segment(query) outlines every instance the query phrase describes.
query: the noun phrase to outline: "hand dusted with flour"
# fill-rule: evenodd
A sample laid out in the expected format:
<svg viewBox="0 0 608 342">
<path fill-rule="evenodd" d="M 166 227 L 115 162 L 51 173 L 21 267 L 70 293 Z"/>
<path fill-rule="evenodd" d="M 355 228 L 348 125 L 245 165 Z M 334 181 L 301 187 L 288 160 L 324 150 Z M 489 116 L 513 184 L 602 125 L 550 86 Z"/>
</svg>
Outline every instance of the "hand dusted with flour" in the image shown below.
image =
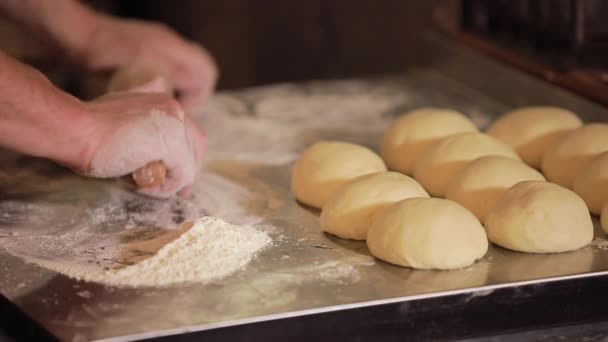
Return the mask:
<svg viewBox="0 0 608 342">
<path fill-rule="evenodd" d="M 161 106 L 160 102 L 152 106 L 144 107 L 141 111 L 123 113 L 116 108 L 124 101 L 132 101 L 134 105 L 145 106 L 145 103 L 139 103 L 140 95 L 117 93 L 96 100 L 94 106 L 90 106 L 90 110 L 100 123 L 100 128 L 91 137 L 88 149 L 89 162 L 78 171 L 92 177 L 106 178 L 124 176 L 154 161 L 162 161 L 168 169 L 166 182 L 157 186 L 138 189 L 140 193 L 156 197 L 169 197 L 189 187 L 193 184 L 199 169 L 197 158 L 197 148 L 194 144 L 195 140 L 189 138 L 183 112 L 176 102 L 168 102 L 174 106 Z M 158 95 L 160 101 L 166 101 L 164 95 Z"/>
</svg>

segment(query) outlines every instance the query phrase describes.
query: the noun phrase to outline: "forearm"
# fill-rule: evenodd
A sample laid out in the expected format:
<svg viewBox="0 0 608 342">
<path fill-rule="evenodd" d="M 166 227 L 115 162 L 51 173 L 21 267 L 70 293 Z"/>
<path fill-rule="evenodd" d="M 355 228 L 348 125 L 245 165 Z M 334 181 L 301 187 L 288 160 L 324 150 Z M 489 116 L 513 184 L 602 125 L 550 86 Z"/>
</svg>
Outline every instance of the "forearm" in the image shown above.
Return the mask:
<svg viewBox="0 0 608 342">
<path fill-rule="evenodd" d="M 0 52 L 0 146 L 27 154 L 51 159 L 72 167 L 78 167 L 87 152 L 87 129 L 92 126 L 88 121 L 91 117 L 84 115 L 83 105 L 79 100 L 63 92 L 52 85 L 40 72 L 5 55 Z"/>
<path fill-rule="evenodd" d="M 76 62 L 81 63 L 82 55 L 86 53 L 88 40 L 95 30 L 96 14 L 83 4 L 75 0 L 0 0 L 0 13 L 10 18 L 41 41 L 46 43 L 56 50 L 66 55 L 66 57 Z"/>
</svg>

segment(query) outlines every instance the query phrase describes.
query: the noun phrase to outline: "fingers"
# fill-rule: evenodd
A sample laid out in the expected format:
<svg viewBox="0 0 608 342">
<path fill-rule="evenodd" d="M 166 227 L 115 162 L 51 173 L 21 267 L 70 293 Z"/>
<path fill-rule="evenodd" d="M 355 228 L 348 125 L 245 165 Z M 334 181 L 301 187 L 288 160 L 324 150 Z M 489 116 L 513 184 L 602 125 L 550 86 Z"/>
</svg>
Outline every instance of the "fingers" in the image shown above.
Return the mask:
<svg viewBox="0 0 608 342">
<path fill-rule="evenodd" d="M 173 81 L 179 95 L 178 98 L 183 107 L 187 110 L 200 106 L 212 93 L 215 87 L 218 77 L 218 69 L 215 62 L 209 53 L 197 44 L 193 43 L 186 43 L 183 53 L 175 55 L 176 64 L 172 67 Z"/>
<path fill-rule="evenodd" d="M 186 198 L 190 196 L 192 193 L 193 187 L 194 186 L 190 185 L 183 188 L 178 192 L 178 196 L 182 198 Z"/>
<path fill-rule="evenodd" d="M 203 157 L 207 142 L 207 139 L 203 131 L 193 119 L 189 115 L 185 115 L 185 122 L 189 141 L 194 150 L 196 161 L 200 163 Z"/>
<path fill-rule="evenodd" d="M 164 185 L 151 188 L 139 188 L 135 191 L 138 193 L 149 197 L 160 198 L 168 198 L 173 197 L 176 195 L 183 198 L 190 196 L 192 194 L 193 184 L 189 184 L 181 187 L 178 185 L 180 182 L 174 179 L 173 180 L 169 179 L 165 183 Z"/>
<path fill-rule="evenodd" d="M 176 194 L 181 197 L 185 197 L 190 194 L 197 174 L 199 169 L 192 160 L 188 162 L 181 161 L 182 164 L 175 168 L 169 170 L 165 182 L 162 184 L 154 187 L 142 188 L 138 188 L 136 192 L 147 196 L 159 198 L 167 198 L 175 196 Z"/>
<path fill-rule="evenodd" d="M 182 189 L 178 185 L 177 180 L 173 179 L 167 179 L 163 185 L 154 187 L 142 188 L 138 188 L 136 191 L 137 193 L 151 197 L 160 198 L 169 198 L 174 196 Z"/>
<path fill-rule="evenodd" d="M 165 78 L 159 76 L 154 78 L 151 80 L 136 86 L 129 89 L 130 92 L 134 93 L 138 92 L 143 93 L 164 93 L 168 95 L 172 96 L 172 88 L 169 83 Z"/>
<path fill-rule="evenodd" d="M 163 135 L 167 153 L 162 162 L 168 167 L 167 177 L 164 183 L 152 189 L 140 189 L 140 192 L 150 196 L 161 197 L 172 196 L 176 194 L 188 194 L 188 188 L 192 186 L 200 169 L 199 161 L 197 157 L 196 142 L 197 137 L 193 131 L 196 126 L 192 127 L 188 127 L 188 123 L 192 124 L 190 117 L 185 117 L 185 122 L 178 127 L 175 127 L 174 131 L 168 131 Z"/>
<path fill-rule="evenodd" d="M 154 161 L 149 163 L 145 166 L 139 169 L 132 173 L 132 177 L 136 185 L 137 186 L 142 188 L 149 187 L 153 187 L 161 184 L 165 182 L 166 176 L 166 167 L 162 161 Z"/>
</svg>

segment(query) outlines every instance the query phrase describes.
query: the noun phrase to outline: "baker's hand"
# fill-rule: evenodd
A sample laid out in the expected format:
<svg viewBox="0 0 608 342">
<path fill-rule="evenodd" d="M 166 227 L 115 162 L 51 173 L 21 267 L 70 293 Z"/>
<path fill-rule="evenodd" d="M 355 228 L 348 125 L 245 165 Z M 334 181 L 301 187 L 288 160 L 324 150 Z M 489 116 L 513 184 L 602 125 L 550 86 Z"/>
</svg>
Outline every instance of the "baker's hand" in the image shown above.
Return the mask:
<svg viewBox="0 0 608 342">
<path fill-rule="evenodd" d="M 76 171 L 87 176 L 107 178 L 127 175 L 153 161 L 162 161 L 167 168 L 167 178 L 162 185 L 151 188 L 140 188 L 137 192 L 156 197 L 169 197 L 177 193 L 182 194 L 188 192 L 198 173 L 205 142 L 204 136 L 198 127 L 185 116 L 180 104 L 169 96 L 164 94 L 147 94 L 113 93 L 85 104 L 85 111 L 94 118 L 95 126 L 85 153 L 83 165 L 79 166 Z"/>
<path fill-rule="evenodd" d="M 217 79 L 218 73 L 215 63 L 209 53 L 196 43 L 184 40 L 171 29 L 161 24 L 134 20 L 120 19 L 102 15 L 96 15 L 91 36 L 80 54 L 81 62 L 88 68 L 94 70 L 102 70 L 115 69 L 125 65 L 141 65 L 154 70 L 171 83 L 171 87 L 177 91 L 178 99 L 184 108 L 189 109 L 203 102 L 212 93 Z"/>
</svg>

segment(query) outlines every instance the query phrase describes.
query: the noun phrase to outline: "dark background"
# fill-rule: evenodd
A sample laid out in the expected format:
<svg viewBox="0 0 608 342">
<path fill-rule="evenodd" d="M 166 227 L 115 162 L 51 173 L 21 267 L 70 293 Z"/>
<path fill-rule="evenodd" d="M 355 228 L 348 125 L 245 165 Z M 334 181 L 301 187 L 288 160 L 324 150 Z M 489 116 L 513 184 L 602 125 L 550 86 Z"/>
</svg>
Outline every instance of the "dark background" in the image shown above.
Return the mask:
<svg viewBox="0 0 608 342">
<path fill-rule="evenodd" d="M 422 34 L 431 26 L 435 26 L 432 20 L 433 10 L 445 4 L 452 8 L 452 17 L 461 22 L 464 29 L 542 64 L 562 71 L 594 69 L 608 70 L 608 2 L 601 0 L 297 0 L 92 0 L 82 0 L 96 9 L 119 16 L 164 22 L 186 37 L 204 45 L 215 58 L 220 68 L 219 89 L 230 89 L 279 82 L 366 76 L 404 71 L 409 66 L 423 63 L 431 66 L 450 56 L 422 54 Z M 66 73 L 67 66 L 42 55 L 34 38 L 22 33 L 13 25 L 0 19 L 0 49 L 34 64 L 48 74 L 52 80 L 65 88 L 78 89 L 78 80 L 86 76 L 81 73 Z M 603 72 L 599 77 L 601 82 L 608 77 Z M 461 2 L 463 7 L 462 19 L 459 10 Z M 598 75 L 584 76 L 594 78 Z"/>
<path fill-rule="evenodd" d="M 144 3 L 140 1 L 118 1 L 115 11 L 121 15 L 165 22 L 186 36 L 201 43 L 214 55 L 221 70 L 220 88 L 232 88 L 284 81 L 348 77 L 389 72 L 399 70 L 412 63 L 415 57 L 410 47 L 414 45 L 422 30 L 430 21 L 430 14 L 435 1 L 371 0 L 231 0 L 224 1 L 210 0 L 184 0 L 180 1 L 152 0 Z"/>
<path fill-rule="evenodd" d="M 135 1 L 113 0 L 88 0 L 88 4 L 99 10 L 121 16 L 164 22 L 185 36 L 200 43 L 208 49 L 215 58 L 219 66 L 221 75 L 219 83 L 219 89 L 231 89 L 277 82 L 366 76 L 400 71 L 418 60 L 416 46 L 425 27 L 430 24 L 432 10 L 438 1 L 374 0 L 182 0 L 177 1 L 159 0 Z M 65 67 L 40 52 L 34 39 L 0 18 L 0 49 L 34 64 L 50 75 L 51 79 L 60 85 L 72 82 L 65 78 L 83 78 L 82 72 L 66 76 Z"/>
</svg>

